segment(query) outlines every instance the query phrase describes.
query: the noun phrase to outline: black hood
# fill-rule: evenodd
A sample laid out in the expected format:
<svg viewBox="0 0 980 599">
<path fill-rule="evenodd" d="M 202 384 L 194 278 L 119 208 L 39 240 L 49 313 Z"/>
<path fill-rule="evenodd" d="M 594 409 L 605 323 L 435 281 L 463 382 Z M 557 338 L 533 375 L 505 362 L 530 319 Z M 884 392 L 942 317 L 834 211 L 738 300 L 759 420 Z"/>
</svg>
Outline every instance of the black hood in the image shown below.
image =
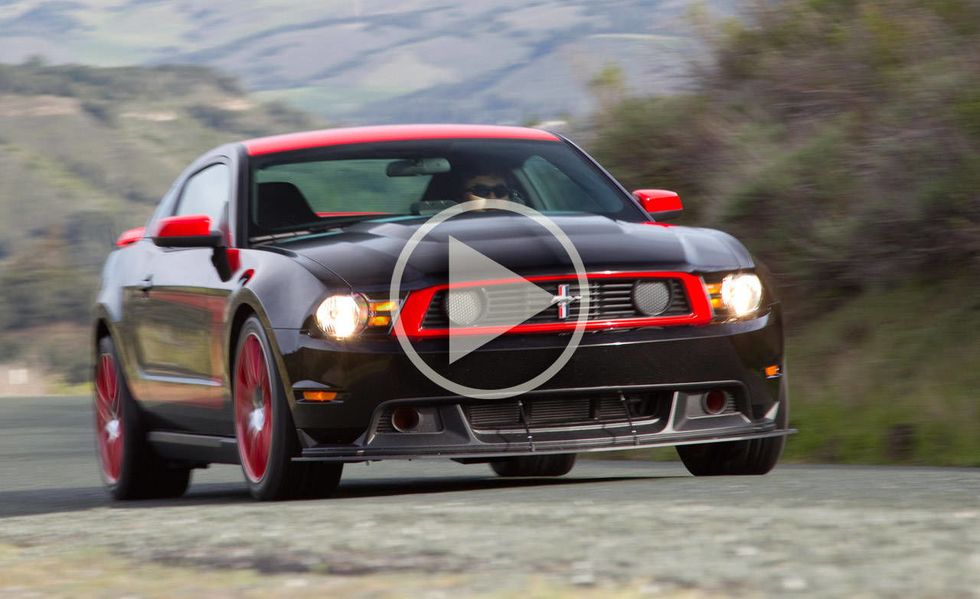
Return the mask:
<svg viewBox="0 0 980 599">
<path fill-rule="evenodd" d="M 690 272 L 707 272 L 752 267 L 751 257 L 735 238 L 716 230 L 619 221 L 597 215 L 548 216 L 573 243 L 588 271 L 660 270 Z M 411 255 L 402 278 L 402 288 L 413 289 L 446 282 L 448 269 L 448 240 L 451 236 L 522 276 L 575 273 L 571 261 L 559 242 L 545 228 L 528 218 L 519 215 L 478 213 L 456 217 L 439 225 L 424 237 Z M 284 243 L 279 248 L 312 260 L 339 276 L 357 290 L 387 290 L 398 257 L 413 234 L 427 221 L 426 217 L 382 222 L 374 221 L 355 224 L 340 231 Z"/>
</svg>

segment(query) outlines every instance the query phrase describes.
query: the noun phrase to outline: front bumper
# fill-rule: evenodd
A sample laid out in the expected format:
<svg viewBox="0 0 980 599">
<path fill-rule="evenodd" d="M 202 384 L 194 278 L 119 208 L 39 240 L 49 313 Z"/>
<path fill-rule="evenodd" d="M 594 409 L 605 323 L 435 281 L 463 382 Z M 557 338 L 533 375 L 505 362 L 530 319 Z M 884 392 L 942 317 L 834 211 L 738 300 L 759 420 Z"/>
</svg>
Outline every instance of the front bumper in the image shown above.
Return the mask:
<svg viewBox="0 0 980 599">
<path fill-rule="evenodd" d="M 390 459 L 447 458 L 477 460 L 511 456 L 594 452 L 756 439 L 790 435 L 796 430 L 777 427 L 779 405 L 775 406 L 770 414 L 754 423 L 738 412 L 709 417 L 700 412 L 700 395 L 677 392 L 672 399 L 668 416 L 609 424 L 559 426 L 501 430 L 479 430 L 472 427 L 462 407 L 456 403 L 438 411 L 443 430 L 432 433 L 401 433 L 389 430 L 379 431 L 383 422 L 379 419 L 372 423 L 371 432 L 353 444 L 344 445 L 314 444 L 303 449 L 298 461 L 338 461 L 351 462 Z"/>
<path fill-rule="evenodd" d="M 786 390 L 781 378 L 766 378 L 766 367 L 783 365 L 783 336 L 778 304 L 765 315 L 749 321 L 696 327 L 667 327 L 587 334 L 571 360 L 556 376 L 534 391 L 516 398 L 494 400 L 453 396 L 421 375 L 391 338 L 363 339 L 347 344 L 314 338 L 297 330 L 275 330 L 286 388 L 290 390 L 292 414 L 304 450 L 298 459 L 349 461 L 435 457 L 474 459 L 527 454 L 572 453 L 763 438 L 790 434 L 785 421 Z M 440 366 L 444 375 L 467 386 L 493 389 L 516 384 L 542 371 L 567 343 L 567 336 L 503 336 L 451 366 Z M 399 406 L 420 408 L 432 422 L 423 432 L 398 432 L 390 424 L 392 410 Z M 703 410 L 703 396 L 710 389 L 722 389 L 731 399 L 724 413 L 712 415 Z M 415 346 L 432 367 L 445 362 L 445 342 L 431 340 Z M 301 390 L 313 388 L 337 390 L 338 399 L 324 404 L 302 401 Z M 479 415 L 494 413 L 514 415 L 497 421 Z"/>
</svg>

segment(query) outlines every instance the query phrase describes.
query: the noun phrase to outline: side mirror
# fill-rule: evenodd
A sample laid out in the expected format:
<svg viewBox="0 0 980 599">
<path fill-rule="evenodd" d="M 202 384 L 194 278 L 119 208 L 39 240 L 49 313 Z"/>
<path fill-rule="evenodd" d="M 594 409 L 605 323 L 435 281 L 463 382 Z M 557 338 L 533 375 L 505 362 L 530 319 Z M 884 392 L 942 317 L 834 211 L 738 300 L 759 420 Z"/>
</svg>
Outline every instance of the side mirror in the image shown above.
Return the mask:
<svg viewBox="0 0 980 599">
<path fill-rule="evenodd" d="M 120 235 L 116 242 L 116 247 L 124 247 L 135 243 L 144 237 L 145 233 L 145 227 L 137 227 L 125 231 Z"/>
<path fill-rule="evenodd" d="M 187 248 L 200 247 L 218 248 L 224 244 L 224 238 L 220 231 L 211 231 L 211 218 L 205 215 L 185 215 L 168 217 L 161 220 L 158 226 L 157 231 L 153 238 L 155 244 L 162 247 L 183 247 Z"/>
<path fill-rule="evenodd" d="M 224 235 L 219 231 L 211 230 L 211 218 L 205 215 L 186 215 L 163 218 L 160 222 L 156 234 L 153 238 L 155 244 L 162 247 L 213 248 L 211 261 L 218 273 L 222 281 L 227 281 L 239 266 L 237 249 L 228 249 L 225 245 Z"/>
<path fill-rule="evenodd" d="M 661 221 L 675 218 L 680 215 L 683 210 L 683 206 L 678 194 L 672 191 L 655 189 L 643 189 L 634 191 L 633 195 L 639 202 L 645 211 L 657 220 Z"/>
</svg>

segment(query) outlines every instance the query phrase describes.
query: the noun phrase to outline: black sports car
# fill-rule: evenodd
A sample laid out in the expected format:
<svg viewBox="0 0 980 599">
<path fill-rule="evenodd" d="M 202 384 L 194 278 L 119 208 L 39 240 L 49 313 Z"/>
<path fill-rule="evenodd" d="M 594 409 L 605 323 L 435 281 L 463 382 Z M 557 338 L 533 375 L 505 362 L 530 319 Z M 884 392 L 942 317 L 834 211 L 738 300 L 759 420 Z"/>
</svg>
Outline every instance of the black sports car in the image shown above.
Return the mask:
<svg viewBox="0 0 980 599">
<path fill-rule="evenodd" d="M 586 154 L 562 136 L 526 128 L 440 125 L 336 129 L 257 139 L 219 147 L 201 156 L 176 180 L 145 227 L 125 232 L 105 264 L 94 320 L 96 430 L 103 481 L 115 498 L 178 496 L 187 488 L 191 469 L 213 463 L 241 463 L 251 493 L 260 499 L 326 495 L 337 486 L 344 462 L 437 457 L 490 465 L 500 476 L 559 476 L 571 470 L 577 453 L 675 445 L 686 467 L 695 475 L 766 474 L 776 463 L 789 433 L 781 311 L 767 274 L 736 239 L 720 231 L 663 224 L 683 209 L 677 194 L 659 190 L 628 192 Z"/>
</svg>

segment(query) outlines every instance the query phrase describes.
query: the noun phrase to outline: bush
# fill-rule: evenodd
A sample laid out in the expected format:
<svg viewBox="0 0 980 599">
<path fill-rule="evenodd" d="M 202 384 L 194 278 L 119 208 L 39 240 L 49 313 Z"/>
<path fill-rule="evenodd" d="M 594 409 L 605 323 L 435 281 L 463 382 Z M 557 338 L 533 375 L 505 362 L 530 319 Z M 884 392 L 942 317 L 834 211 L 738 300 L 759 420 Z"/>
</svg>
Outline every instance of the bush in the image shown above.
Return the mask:
<svg viewBox="0 0 980 599">
<path fill-rule="evenodd" d="M 675 188 L 692 209 L 688 220 L 728 230 L 745 240 L 786 286 L 813 294 L 893 285 L 910 277 L 969 269 L 980 273 L 980 70 L 974 51 L 980 44 L 980 4 L 966 0 L 795 0 L 753 5 L 747 23 L 729 24 L 714 48 L 715 66 L 703 74 L 694 94 L 678 98 L 629 99 L 599 115 L 595 154 L 629 185 Z"/>
</svg>

